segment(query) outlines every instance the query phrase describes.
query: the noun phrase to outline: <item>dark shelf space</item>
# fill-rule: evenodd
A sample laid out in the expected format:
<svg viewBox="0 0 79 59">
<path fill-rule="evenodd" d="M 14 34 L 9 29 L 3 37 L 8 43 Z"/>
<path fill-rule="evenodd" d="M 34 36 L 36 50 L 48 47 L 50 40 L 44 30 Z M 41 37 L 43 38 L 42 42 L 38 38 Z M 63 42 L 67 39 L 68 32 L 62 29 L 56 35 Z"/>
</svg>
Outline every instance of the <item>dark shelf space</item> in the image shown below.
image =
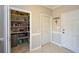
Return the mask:
<svg viewBox="0 0 79 59">
<path fill-rule="evenodd" d="M 22 11 L 11 10 L 11 47 L 14 48 L 12 47 L 17 47 L 17 46 L 22 44 L 27 43 L 29 44 L 30 36 L 30 22 L 29 17 L 30 19 L 29 14 L 30 13 L 20 12 Z"/>
</svg>

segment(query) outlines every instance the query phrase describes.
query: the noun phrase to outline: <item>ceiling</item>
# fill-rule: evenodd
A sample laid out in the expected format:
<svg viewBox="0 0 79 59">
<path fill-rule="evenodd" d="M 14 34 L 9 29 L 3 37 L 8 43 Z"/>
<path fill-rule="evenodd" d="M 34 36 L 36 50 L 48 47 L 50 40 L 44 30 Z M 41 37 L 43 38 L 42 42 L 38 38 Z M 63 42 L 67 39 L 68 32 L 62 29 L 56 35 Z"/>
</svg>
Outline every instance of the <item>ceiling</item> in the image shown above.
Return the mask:
<svg viewBox="0 0 79 59">
<path fill-rule="evenodd" d="M 62 5 L 43 5 L 43 7 L 49 8 L 53 10 L 54 9 L 60 7 Z"/>
</svg>

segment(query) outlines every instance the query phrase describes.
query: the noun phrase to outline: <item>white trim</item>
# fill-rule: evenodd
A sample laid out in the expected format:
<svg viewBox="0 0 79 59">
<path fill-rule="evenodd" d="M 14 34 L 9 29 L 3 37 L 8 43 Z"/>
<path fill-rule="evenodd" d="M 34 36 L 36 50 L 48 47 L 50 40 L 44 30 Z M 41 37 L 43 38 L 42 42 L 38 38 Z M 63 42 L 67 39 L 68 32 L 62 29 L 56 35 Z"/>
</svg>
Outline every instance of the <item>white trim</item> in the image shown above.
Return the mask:
<svg viewBox="0 0 79 59">
<path fill-rule="evenodd" d="M 32 48 L 32 34 L 31 36 L 32 32 L 32 15 L 31 11 L 29 11 L 17 8 L 11 7 L 8 6 L 8 10 L 9 8 L 8 12 L 9 16 L 8 14 L 8 18 L 10 18 L 9 14 L 10 16 L 10 9 L 21 11 L 25 12 L 30 13 L 30 51 Z M 7 29 L 8 33 L 6 34 L 9 34 L 8 39 L 9 43 L 8 41 L 9 45 L 8 43 L 9 48 L 8 46 L 8 52 L 12 52 L 11 51 L 10 47 L 11 49 L 10 43 L 10 29 L 9 31 L 10 27 L 10 19 L 7 19 L 8 27 L 8 31 Z M 7 48 L 7 47 L 6 46 L 6 48 Z"/>
<path fill-rule="evenodd" d="M 50 31 L 51 37 L 50 42 L 51 42 L 53 38 L 52 39 L 53 33 L 52 35 L 53 28 L 52 30 L 53 25 L 52 27 L 53 23 L 52 25 L 52 19 L 53 17 L 51 15 L 50 24 Z"/>
<path fill-rule="evenodd" d="M 32 48 L 32 12 L 31 11 L 27 11 L 30 12 L 30 52 Z"/>
<path fill-rule="evenodd" d="M 40 33 L 32 33 L 31 35 L 33 36 L 31 37 L 36 36 L 40 36 Z M 41 44 L 40 46 L 35 48 L 31 48 L 30 52 L 31 51 L 33 51 L 41 47 Z"/>
<path fill-rule="evenodd" d="M 68 48 L 67 48 L 60 44 L 55 42 L 56 41 L 52 41 L 50 42 L 56 45 L 67 49 L 71 51 L 72 53 L 76 53 L 76 52 Z"/>
<path fill-rule="evenodd" d="M 31 49 L 30 53 L 31 52 L 41 48 L 41 46 L 39 46 L 36 48 Z"/>
<path fill-rule="evenodd" d="M 32 36 L 36 36 L 41 34 L 40 33 L 32 33 Z"/>
<path fill-rule="evenodd" d="M 50 42 L 61 47 L 64 47 L 62 45 L 54 41 L 52 41 Z"/>
<path fill-rule="evenodd" d="M 8 51 L 8 16 L 7 18 L 8 12 L 8 6 L 6 6 L 8 5 L 4 6 L 4 23 L 3 21 L 4 25 L 3 28 L 4 26 L 4 33 L 3 31 L 4 35 L 4 53 L 7 53 Z"/>
<path fill-rule="evenodd" d="M 29 13 L 31 13 L 31 11 L 29 11 L 19 8 L 14 7 L 10 7 L 10 9 L 21 11 Z"/>
<path fill-rule="evenodd" d="M 42 47 L 41 38 L 41 14 L 39 15 L 40 19 L 40 47 Z"/>
<path fill-rule="evenodd" d="M 8 5 L 8 12 L 7 10 L 8 13 L 7 18 L 8 16 L 7 20 L 8 22 L 7 26 L 8 24 L 7 28 L 8 26 L 7 32 L 8 30 L 8 42 L 7 40 L 8 44 L 8 53 L 12 52 L 11 51 L 11 34 L 10 36 L 11 30 L 11 24 L 10 17 L 11 19 L 10 14 L 10 10 Z"/>
</svg>

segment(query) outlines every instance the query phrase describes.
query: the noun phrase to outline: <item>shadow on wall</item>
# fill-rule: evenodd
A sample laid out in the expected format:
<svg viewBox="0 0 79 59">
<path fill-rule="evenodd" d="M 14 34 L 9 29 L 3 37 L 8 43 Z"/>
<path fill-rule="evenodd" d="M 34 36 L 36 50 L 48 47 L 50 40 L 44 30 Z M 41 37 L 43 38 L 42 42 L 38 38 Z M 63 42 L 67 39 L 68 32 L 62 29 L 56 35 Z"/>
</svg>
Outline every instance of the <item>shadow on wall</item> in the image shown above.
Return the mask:
<svg viewBox="0 0 79 59">
<path fill-rule="evenodd" d="M 0 41 L 0 53 L 3 53 L 4 51 L 3 45 L 3 41 Z"/>
</svg>

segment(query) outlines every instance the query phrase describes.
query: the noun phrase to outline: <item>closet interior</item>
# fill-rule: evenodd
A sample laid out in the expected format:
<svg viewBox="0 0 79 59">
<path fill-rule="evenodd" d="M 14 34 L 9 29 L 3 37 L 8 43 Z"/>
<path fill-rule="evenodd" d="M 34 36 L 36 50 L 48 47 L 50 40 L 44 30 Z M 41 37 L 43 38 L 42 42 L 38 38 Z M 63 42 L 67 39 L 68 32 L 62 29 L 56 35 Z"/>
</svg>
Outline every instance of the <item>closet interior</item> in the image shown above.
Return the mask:
<svg viewBox="0 0 79 59">
<path fill-rule="evenodd" d="M 10 11 L 11 15 L 10 13 L 11 17 L 10 20 L 11 18 L 10 22 L 11 20 L 11 29 L 10 27 L 11 31 L 11 52 L 14 53 L 18 53 L 29 52 L 30 48 L 29 45 L 30 47 L 30 14 L 29 13 L 20 11 L 14 10 L 11 9 Z"/>
</svg>

